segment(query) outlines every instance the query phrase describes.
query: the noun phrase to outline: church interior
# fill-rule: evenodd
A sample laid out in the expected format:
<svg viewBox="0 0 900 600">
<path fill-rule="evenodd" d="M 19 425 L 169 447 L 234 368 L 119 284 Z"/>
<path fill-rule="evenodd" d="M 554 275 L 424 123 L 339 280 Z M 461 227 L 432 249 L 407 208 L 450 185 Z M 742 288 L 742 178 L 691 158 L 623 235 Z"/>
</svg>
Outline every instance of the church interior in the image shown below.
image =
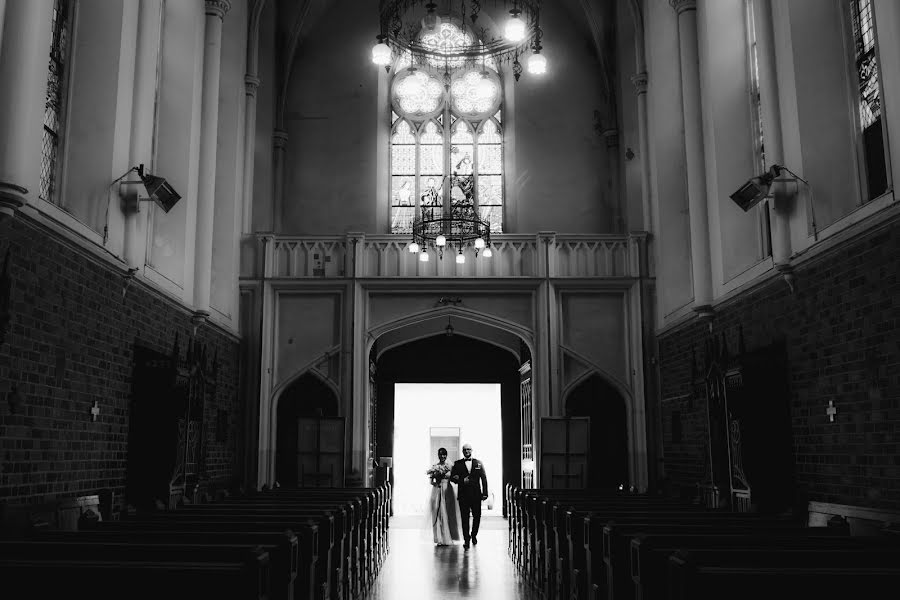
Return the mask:
<svg viewBox="0 0 900 600">
<path fill-rule="evenodd" d="M 827 538 L 819 563 L 787 553 L 822 577 L 788 576 L 758 558 L 758 581 L 845 593 L 857 574 L 896 586 L 900 577 L 900 213 L 892 182 L 900 173 L 900 2 L 876 0 L 0 0 L 0 576 L 9 581 L 51 571 L 21 538 L 42 531 L 44 545 L 122 544 L 118 553 L 156 562 L 153 549 L 225 557 L 225 543 L 147 530 L 211 509 L 210 532 L 258 501 L 244 537 L 288 508 L 304 521 L 292 541 L 267 537 L 273 573 L 288 542 L 320 562 L 263 591 L 260 556 L 234 570 L 146 577 L 150 584 L 251 597 L 402 598 L 404 531 L 391 503 L 402 460 L 413 461 L 422 485 L 438 445 L 449 445 L 451 463 L 468 440 L 452 400 L 434 404 L 432 430 L 420 433 L 421 457 L 400 450 L 400 390 L 406 384 L 490 384 L 499 389 L 497 418 L 486 425 L 499 451 L 486 464 L 492 496 L 481 545 L 415 557 L 417 567 L 472 574 L 420 580 L 425 588 L 454 588 L 454 597 L 589 598 L 712 598 L 703 566 L 725 558 L 699 546 L 690 560 L 667 555 L 670 590 L 634 592 L 601 549 L 605 511 L 701 512 L 718 534 L 797 527 Z M 96 585 L 77 570 L 61 555 L 55 568 L 77 585 Z M 150 567 L 120 570 L 122 581 L 142 581 Z"/>
</svg>

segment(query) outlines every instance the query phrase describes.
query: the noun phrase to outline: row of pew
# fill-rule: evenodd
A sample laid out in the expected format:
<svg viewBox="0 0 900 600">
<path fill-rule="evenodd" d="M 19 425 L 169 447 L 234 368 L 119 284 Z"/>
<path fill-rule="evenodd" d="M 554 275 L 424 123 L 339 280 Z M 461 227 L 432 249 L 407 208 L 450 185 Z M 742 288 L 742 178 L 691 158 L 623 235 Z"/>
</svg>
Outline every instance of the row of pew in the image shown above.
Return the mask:
<svg viewBox="0 0 900 600">
<path fill-rule="evenodd" d="M 894 536 L 849 536 L 849 526 L 808 527 L 792 517 L 709 509 L 686 501 L 634 494 L 601 496 L 585 490 L 521 489 L 508 484 L 505 491 L 508 505 L 509 554 L 523 578 L 546 600 L 709 600 L 726 597 L 730 600 L 755 599 L 768 595 L 779 597 L 815 597 L 821 600 L 863 596 L 875 589 L 897 589 L 900 584 L 900 539 Z"/>
<path fill-rule="evenodd" d="M 14 539 L 0 540 L 0 576 L 4 589 L 29 590 L 25 597 L 50 598 L 63 594 L 103 599 L 156 596 L 169 599 L 225 598 L 237 600 L 360 600 L 371 587 L 388 552 L 390 483 L 373 488 L 316 488 L 267 490 L 201 504 L 187 504 L 174 510 L 139 513 L 111 521 L 100 521 L 78 531 L 33 530 Z"/>
</svg>

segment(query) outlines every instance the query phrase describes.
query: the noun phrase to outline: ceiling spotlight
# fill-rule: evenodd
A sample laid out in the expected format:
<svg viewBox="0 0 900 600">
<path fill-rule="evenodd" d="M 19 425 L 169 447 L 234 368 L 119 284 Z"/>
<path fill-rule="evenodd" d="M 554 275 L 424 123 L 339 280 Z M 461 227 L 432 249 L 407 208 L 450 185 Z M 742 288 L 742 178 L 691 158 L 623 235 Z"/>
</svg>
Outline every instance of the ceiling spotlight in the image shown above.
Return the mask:
<svg viewBox="0 0 900 600">
<path fill-rule="evenodd" d="M 803 182 L 808 185 L 808 181 L 802 178 L 783 165 L 774 164 L 764 173 L 750 179 L 746 182 L 736 191 L 729 197 L 745 212 L 769 196 L 770 189 L 773 181 L 781 175 L 784 170 L 794 177 L 793 178 Z"/>
<path fill-rule="evenodd" d="M 180 195 L 165 178 L 150 174 L 144 171 L 144 165 L 140 164 L 139 166 L 133 167 L 123 175 L 112 183 L 120 182 L 120 187 L 132 184 L 142 184 L 145 189 L 146 197 L 135 197 L 134 209 L 139 211 L 139 201 L 154 201 L 164 212 L 168 213 L 181 198 Z M 140 181 L 120 181 L 131 172 L 135 172 L 139 175 Z"/>
</svg>

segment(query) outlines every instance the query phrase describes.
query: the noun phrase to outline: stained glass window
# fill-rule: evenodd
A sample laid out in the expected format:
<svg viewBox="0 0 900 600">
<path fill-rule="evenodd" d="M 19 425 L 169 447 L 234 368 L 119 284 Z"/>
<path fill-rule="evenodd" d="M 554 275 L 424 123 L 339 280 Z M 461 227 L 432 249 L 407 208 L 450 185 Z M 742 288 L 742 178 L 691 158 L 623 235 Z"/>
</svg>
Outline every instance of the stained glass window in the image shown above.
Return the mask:
<svg viewBox="0 0 900 600">
<path fill-rule="evenodd" d="M 59 199 L 54 192 L 55 179 L 58 163 L 66 74 L 71 43 L 70 36 L 70 0 L 54 0 L 52 34 L 49 61 L 47 87 L 43 125 L 39 196 L 42 200 L 58 203 Z"/>
<path fill-rule="evenodd" d="M 391 233 L 409 234 L 417 208 L 448 210 L 451 203 L 475 202 L 471 208 L 490 221 L 492 234 L 502 232 L 503 214 L 503 140 L 501 122 L 502 84 L 493 59 L 474 66 L 454 58 L 433 61 L 427 65 L 414 65 L 410 52 L 401 54 L 394 66 L 391 88 L 392 118 L 391 143 Z M 469 30 L 454 22 L 442 21 L 439 29 L 420 35 L 422 43 L 449 55 L 475 39 Z"/>
<path fill-rule="evenodd" d="M 866 199 L 877 197 L 887 189 L 889 184 L 886 165 L 885 138 L 882 130 L 880 76 L 877 52 L 876 27 L 871 0 L 849 0 L 851 18 L 854 53 L 853 57 L 857 73 L 858 95 L 858 109 L 868 193 Z"/>
</svg>

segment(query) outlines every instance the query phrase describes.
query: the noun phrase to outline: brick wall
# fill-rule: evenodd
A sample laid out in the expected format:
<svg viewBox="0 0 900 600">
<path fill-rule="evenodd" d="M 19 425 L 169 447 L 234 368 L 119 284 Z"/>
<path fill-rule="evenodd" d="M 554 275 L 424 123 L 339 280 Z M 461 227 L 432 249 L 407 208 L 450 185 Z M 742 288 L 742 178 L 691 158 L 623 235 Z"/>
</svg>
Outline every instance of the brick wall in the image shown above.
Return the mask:
<svg viewBox="0 0 900 600">
<path fill-rule="evenodd" d="M 736 350 L 738 331 L 742 329 L 747 349 L 761 348 L 783 339 L 787 346 L 795 470 L 798 489 L 809 500 L 887 509 L 900 509 L 900 257 L 900 219 L 886 226 L 843 244 L 799 266 L 794 294 L 780 277 L 747 292 L 717 310 L 713 326 L 716 337 L 724 335 L 731 349 Z M 658 336 L 665 462 L 668 477 L 675 486 L 692 486 L 702 477 L 706 416 L 705 400 L 691 386 L 692 349 L 696 349 L 699 363 L 708 334 L 707 325 L 693 322 Z M 830 399 L 838 410 L 833 424 L 825 413 Z M 680 431 L 672 416 L 680 419 Z"/>
<path fill-rule="evenodd" d="M 38 503 L 111 489 L 114 493 L 114 506 L 119 504 L 125 483 L 133 352 L 134 342 L 170 354 L 177 333 L 183 351 L 193 331 L 188 310 L 137 282 L 130 285 L 123 300 L 123 273 L 23 218 L 0 221 L 0 258 L 10 249 L 9 275 L 12 282 L 9 331 L 0 349 L 0 498 L 11 505 Z M 200 328 L 197 337 L 219 361 L 216 405 L 207 407 L 204 427 L 208 444 L 207 465 L 212 480 L 230 480 L 236 455 L 235 417 L 237 409 L 238 340 L 208 325 Z M 9 401 L 11 389 L 16 388 L 22 403 L 12 412 Z M 217 441 L 216 427 L 227 426 L 224 441 Z M 92 421 L 91 408 L 96 400 L 100 411 L 97 421 Z"/>
</svg>

